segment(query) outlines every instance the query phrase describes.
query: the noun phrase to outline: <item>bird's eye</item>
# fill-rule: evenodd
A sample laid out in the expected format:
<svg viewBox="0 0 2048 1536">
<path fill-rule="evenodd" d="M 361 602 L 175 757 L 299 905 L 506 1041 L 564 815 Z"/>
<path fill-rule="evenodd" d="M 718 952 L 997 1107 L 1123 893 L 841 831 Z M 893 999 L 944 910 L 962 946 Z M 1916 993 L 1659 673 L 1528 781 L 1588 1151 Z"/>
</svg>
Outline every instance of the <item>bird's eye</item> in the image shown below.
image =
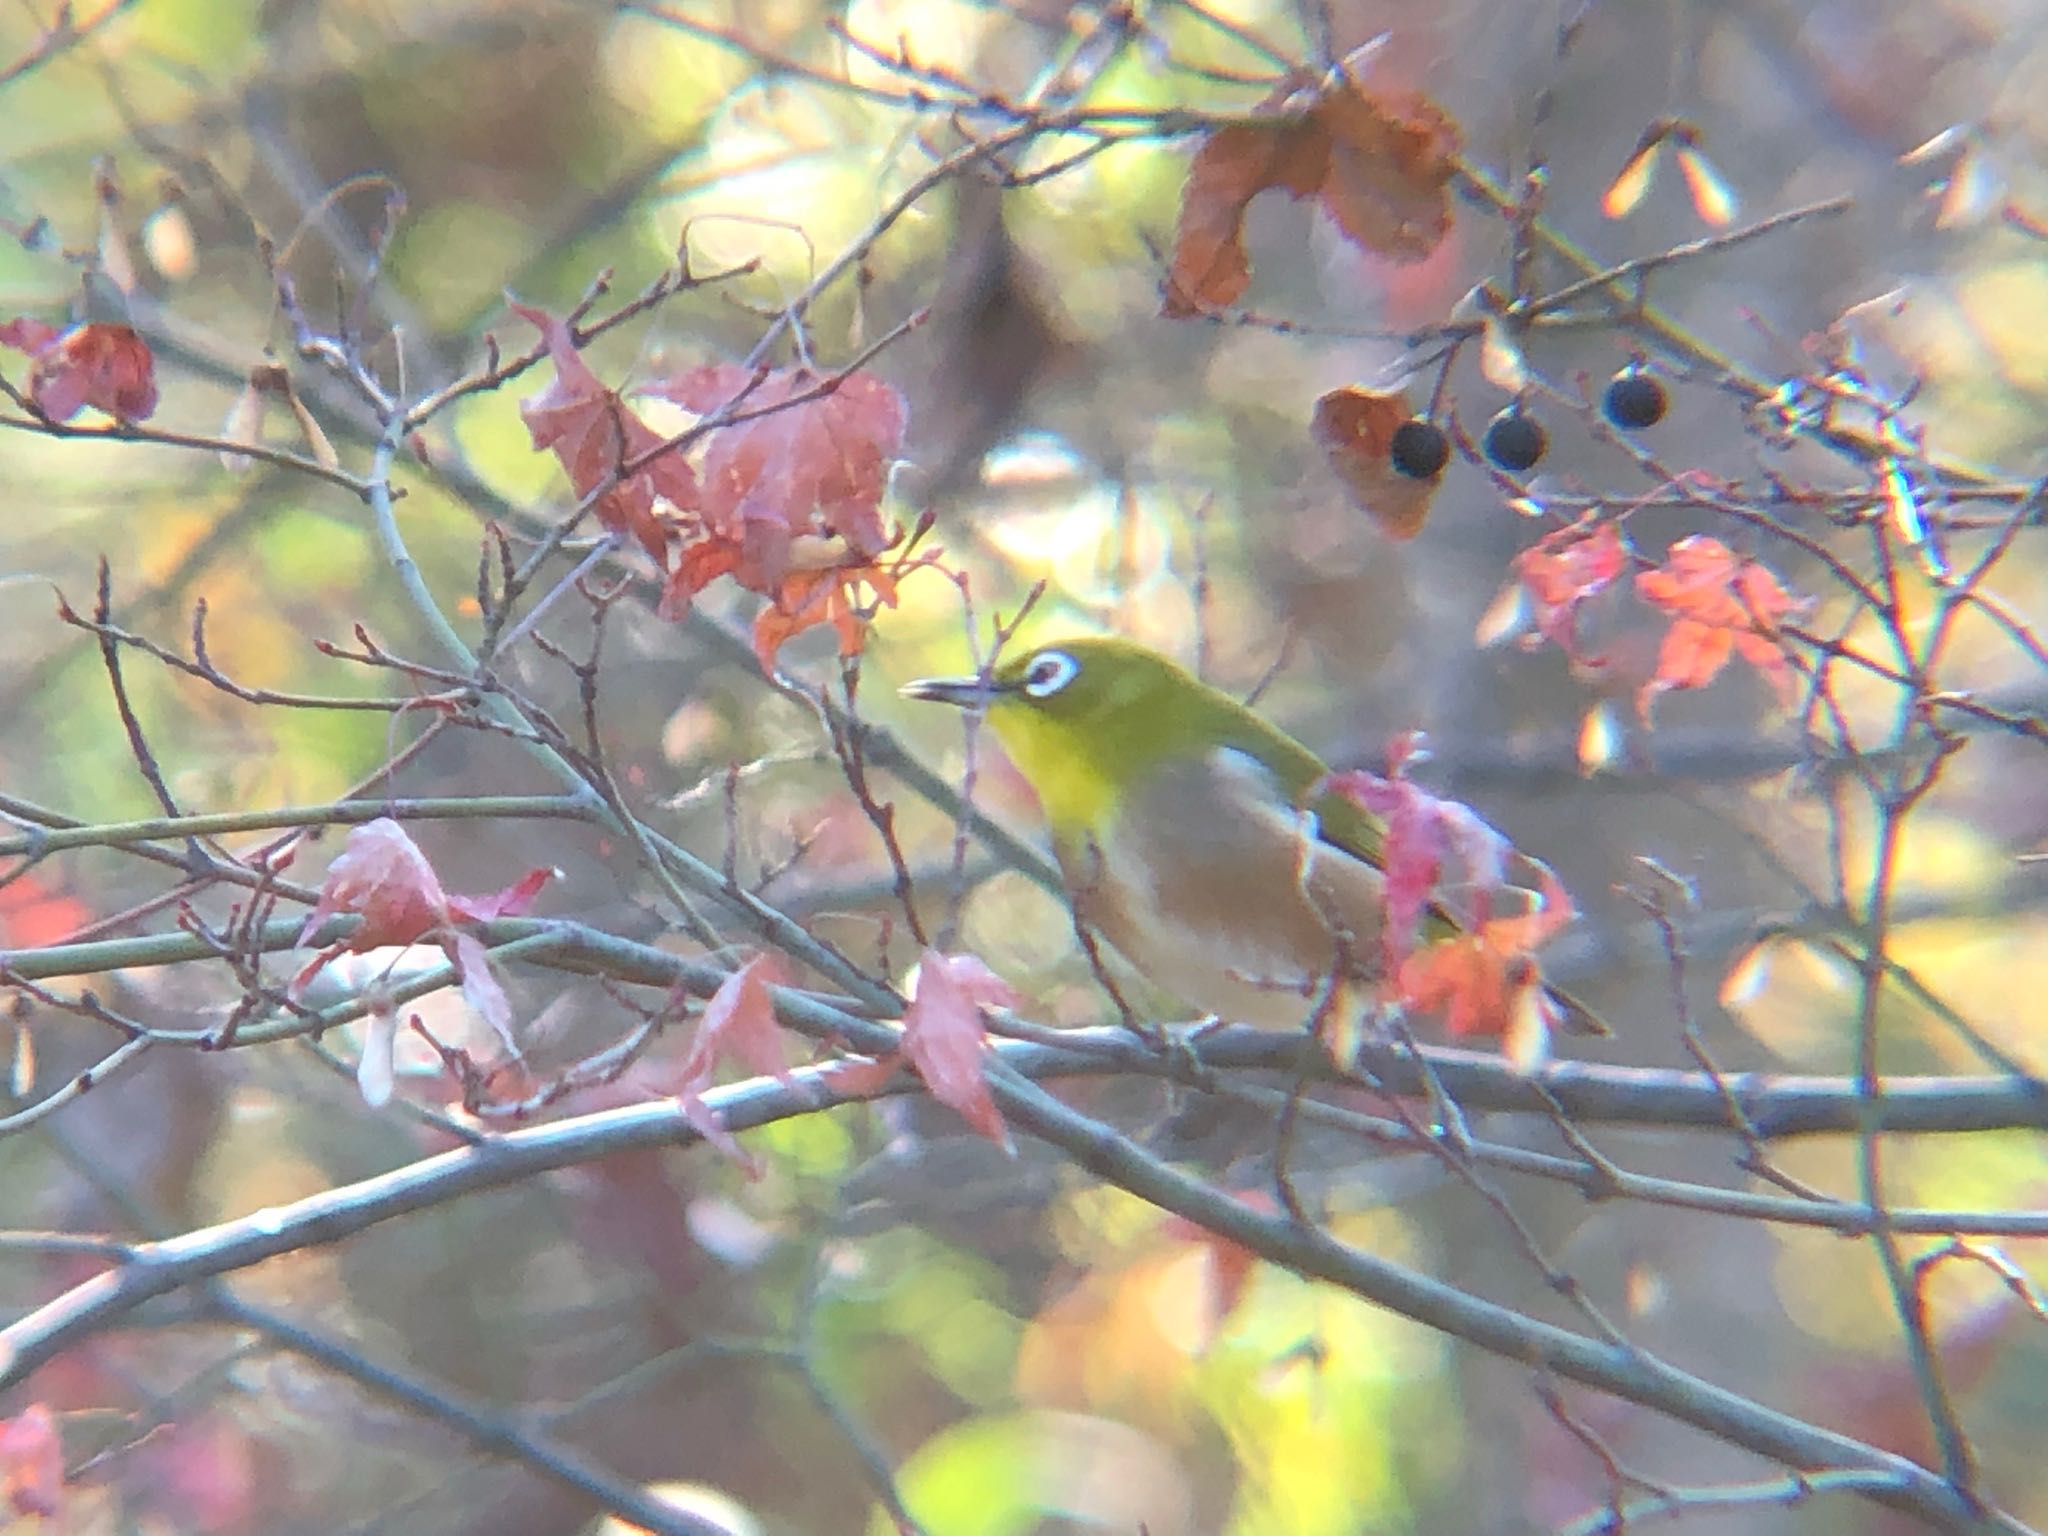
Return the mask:
<svg viewBox="0 0 2048 1536">
<path fill-rule="evenodd" d="M 1023 690 L 1029 697 L 1040 699 L 1048 698 L 1065 688 L 1080 671 L 1079 663 L 1069 654 L 1059 651 L 1047 651 L 1035 657 L 1026 670 L 1023 681 Z"/>
</svg>

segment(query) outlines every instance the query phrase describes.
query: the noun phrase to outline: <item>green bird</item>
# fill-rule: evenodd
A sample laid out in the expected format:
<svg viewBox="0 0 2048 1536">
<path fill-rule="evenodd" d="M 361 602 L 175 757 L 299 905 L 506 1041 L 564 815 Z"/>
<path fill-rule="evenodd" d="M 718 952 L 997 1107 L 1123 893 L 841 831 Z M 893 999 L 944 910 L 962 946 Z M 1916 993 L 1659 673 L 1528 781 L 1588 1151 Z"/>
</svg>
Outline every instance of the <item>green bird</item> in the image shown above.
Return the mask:
<svg viewBox="0 0 2048 1536">
<path fill-rule="evenodd" d="M 1165 992 L 1227 1020 L 1299 1029 L 1336 964 L 1346 984 L 1377 980 L 1386 892 L 1386 826 L 1355 802 L 1324 787 L 1330 770 L 1310 749 L 1158 652 L 1119 637 L 1084 637 L 1045 645 L 999 664 L 990 678 L 927 678 L 904 685 L 903 695 L 970 709 L 982 707 L 1005 751 L 1039 798 L 1076 914 Z M 1577 1034 L 1609 1032 L 1582 1004 L 1548 988 L 1561 1026 Z M 1449 913 L 1435 907 L 1424 917 L 1424 942 L 1462 932 Z"/>
</svg>

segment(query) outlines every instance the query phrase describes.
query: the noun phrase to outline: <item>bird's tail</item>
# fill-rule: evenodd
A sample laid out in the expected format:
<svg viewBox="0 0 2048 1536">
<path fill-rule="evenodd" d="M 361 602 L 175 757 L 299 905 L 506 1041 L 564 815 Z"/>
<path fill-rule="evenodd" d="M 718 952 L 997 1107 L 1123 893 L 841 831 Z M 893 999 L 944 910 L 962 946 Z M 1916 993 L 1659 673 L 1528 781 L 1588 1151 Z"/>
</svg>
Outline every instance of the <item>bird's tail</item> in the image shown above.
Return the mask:
<svg viewBox="0 0 2048 1536">
<path fill-rule="evenodd" d="M 1611 1036 L 1614 1032 L 1597 1014 L 1571 994 L 1555 986 L 1546 986 L 1547 996 L 1559 1013 L 1558 1028 L 1563 1032 L 1571 1035 L 1600 1037 Z"/>
</svg>

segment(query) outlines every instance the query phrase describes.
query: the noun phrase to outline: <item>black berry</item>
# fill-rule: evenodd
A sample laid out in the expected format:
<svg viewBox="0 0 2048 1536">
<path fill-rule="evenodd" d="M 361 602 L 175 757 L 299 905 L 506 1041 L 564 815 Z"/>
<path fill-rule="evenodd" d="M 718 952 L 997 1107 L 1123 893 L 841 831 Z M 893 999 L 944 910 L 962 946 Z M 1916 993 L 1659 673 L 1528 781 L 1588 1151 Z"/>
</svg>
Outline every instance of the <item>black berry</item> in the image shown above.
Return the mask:
<svg viewBox="0 0 2048 1536">
<path fill-rule="evenodd" d="M 1547 434 L 1539 422 L 1519 408 L 1511 406 L 1494 417 L 1485 431 L 1482 446 L 1487 458 L 1500 468 L 1511 473 L 1526 473 L 1543 457 L 1547 447 Z"/>
<path fill-rule="evenodd" d="M 1395 430 L 1390 443 L 1390 460 L 1393 468 L 1402 475 L 1419 480 L 1432 480 L 1441 474 L 1450 457 L 1450 443 L 1445 433 L 1431 421 L 1418 417 L 1404 422 Z"/>
<path fill-rule="evenodd" d="M 1668 404 L 1667 390 L 1658 379 L 1636 368 L 1628 368 L 1617 374 L 1606 389 L 1604 400 L 1604 411 L 1610 421 L 1618 428 L 1631 431 L 1644 429 L 1654 425 L 1664 417 Z"/>
</svg>

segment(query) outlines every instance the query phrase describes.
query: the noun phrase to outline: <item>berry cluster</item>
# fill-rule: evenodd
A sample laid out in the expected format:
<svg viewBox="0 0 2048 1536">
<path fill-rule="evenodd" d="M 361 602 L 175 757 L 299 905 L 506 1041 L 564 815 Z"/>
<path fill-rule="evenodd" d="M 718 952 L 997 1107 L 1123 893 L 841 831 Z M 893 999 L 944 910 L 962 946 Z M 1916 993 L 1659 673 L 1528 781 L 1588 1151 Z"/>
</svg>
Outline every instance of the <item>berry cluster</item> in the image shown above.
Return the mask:
<svg viewBox="0 0 2048 1536">
<path fill-rule="evenodd" d="M 1543 458 L 1548 446 L 1547 433 L 1539 421 L 1518 403 L 1501 410 L 1488 424 L 1480 445 L 1489 462 L 1507 473 L 1526 474 Z M 1657 425 L 1668 409 L 1668 394 L 1662 382 L 1637 364 L 1618 371 L 1605 389 L 1602 405 L 1605 416 L 1618 430 L 1639 431 Z M 1419 416 L 1403 423 L 1393 434 L 1390 449 L 1391 466 L 1399 473 L 1416 480 L 1434 480 L 1442 473 L 1451 455 L 1447 434 L 1427 417 Z"/>
</svg>

